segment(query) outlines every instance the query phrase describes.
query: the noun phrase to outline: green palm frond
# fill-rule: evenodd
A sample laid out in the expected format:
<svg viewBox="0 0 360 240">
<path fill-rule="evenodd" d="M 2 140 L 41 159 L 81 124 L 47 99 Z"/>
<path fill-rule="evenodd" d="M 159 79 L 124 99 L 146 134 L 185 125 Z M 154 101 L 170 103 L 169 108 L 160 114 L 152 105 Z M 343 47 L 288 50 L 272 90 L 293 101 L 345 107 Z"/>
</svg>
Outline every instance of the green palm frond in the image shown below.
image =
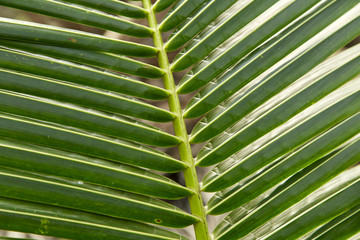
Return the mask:
<svg viewBox="0 0 360 240">
<path fill-rule="evenodd" d="M 75 27 L 56 26 L 23 18 L 0 15 L 0 229 L 32 233 L 69 239 L 192 239 L 204 240 L 265 239 L 357 239 L 360 231 L 360 167 L 356 166 L 360 160 L 360 45 L 343 47 L 360 35 L 360 0 L 314 0 L 304 1 L 282 0 L 190 0 L 144 0 L 140 2 L 80 0 L 0 0 L 3 11 L 14 8 L 32 16 L 45 16 L 68 21 Z M 211 215 L 226 214 L 213 230 L 208 227 Z M 194 225 L 194 236 L 175 229 Z M 181 209 L 173 200 L 188 203 L 191 212 Z M 190 134 L 186 119 L 196 119 Z M 172 173 L 183 174 L 185 183 L 173 177 Z M 208 201 L 203 201 L 202 191 L 212 195 Z M 211 167 L 201 180 L 202 167 Z M 74 29 L 84 25 L 95 32 Z M 115 32 L 119 38 L 107 37 L 108 32 Z M 170 148 L 177 146 L 178 154 L 172 154 Z M 204 143 L 193 148 L 194 143 Z"/>
</svg>

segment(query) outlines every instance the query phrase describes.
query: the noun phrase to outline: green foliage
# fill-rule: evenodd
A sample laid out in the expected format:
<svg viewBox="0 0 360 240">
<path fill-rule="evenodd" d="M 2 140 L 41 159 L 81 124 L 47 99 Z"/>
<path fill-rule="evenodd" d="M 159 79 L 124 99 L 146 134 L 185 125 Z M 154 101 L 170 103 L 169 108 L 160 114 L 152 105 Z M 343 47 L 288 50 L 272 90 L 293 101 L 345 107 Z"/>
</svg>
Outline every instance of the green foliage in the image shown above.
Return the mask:
<svg viewBox="0 0 360 240">
<path fill-rule="evenodd" d="M 169 228 L 182 228 L 193 225 L 196 239 L 345 239 L 358 237 L 360 229 L 360 166 L 355 166 L 360 160 L 360 45 L 343 48 L 360 34 L 360 0 L 314 0 L 304 1 L 282 0 L 158 0 L 153 4 L 148 0 L 138 4 L 114 0 L 103 1 L 89 0 L 0 0 L 0 5 L 60 19 L 118 33 L 122 40 L 84 31 L 1 17 L 0 24 L 0 229 L 32 233 L 71 239 L 190 239 Z M 191 214 L 166 201 L 188 198 Z M 213 230 L 209 229 L 207 215 L 226 214 Z M 188 136 L 184 118 L 200 118 Z M 166 173 L 180 173 L 184 174 L 185 186 L 169 178 Z M 182 110 L 179 94 L 195 93 Z M 174 134 L 156 127 L 160 123 L 172 123 Z M 199 168 L 210 166 L 211 170 L 198 183 Z M 165 148 L 178 147 L 179 159 L 165 153 Z M 187 70 L 177 86 L 174 72 Z M 203 203 L 201 192 L 214 192 L 208 202 Z M 198 153 L 193 152 L 191 143 L 205 143 Z M 169 110 L 160 107 L 161 101 L 167 101 Z M 176 57 L 169 61 L 170 52 L 176 50 Z M 140 39 L 151 40 L 154 45 L 146 44 Z M 163 41 L 168 31 L 172 31 L 167 40 Z M 163 88 L 158 85 L 159 79 L 163 80 Z"/>
</svg>

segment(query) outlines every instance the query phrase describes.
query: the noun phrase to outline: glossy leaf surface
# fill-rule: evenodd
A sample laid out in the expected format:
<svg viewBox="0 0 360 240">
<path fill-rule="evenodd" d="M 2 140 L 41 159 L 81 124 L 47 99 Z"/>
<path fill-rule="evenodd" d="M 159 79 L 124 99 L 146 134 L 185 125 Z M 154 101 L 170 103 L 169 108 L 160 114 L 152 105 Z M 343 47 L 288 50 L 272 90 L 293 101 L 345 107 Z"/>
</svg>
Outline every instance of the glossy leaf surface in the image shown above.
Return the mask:
<svg viewBox="0 0 360 240">
<path fill-rule="evenodd" d="M 71 239 L 172 239 L 224 240 L 251 239 L 355 239 L 359 238 L 360 170 L 358 165 L 360 158 L 360 45 L 354 39 L 360 35 L 360 0 L 312 0 L 306 1 L 284 0 L 139 0 L 135 1 L 57 0 L 12 1 L 0 0 L 2 12 L 0 18 L 0 229 Z M 210 215 L 226 214 L 214 220 Z M 188 230 L 193 224 L 194 232 Z M 200 146 L 191 143 L 206 143 Z"/>
<path fill-rule="evenodd" d="M 66 209 L 54 206 L 33 203 L 5 198 L 1 197 L 0 202 L 0 216 L 3 229 L 29 232 L 33 233 L 67 238 L 86 239 L 97 237 L 101 238 L 105 237 L 109 239 L 131 239 L 135 240 L 142 239 L 185 239 L 181 236 L 168 231 L 140 223 L 96 215 L 79 211 Z"/>
<path fill-rule="evenodd" d="M 204 120 L 207 124 L 198 123 L 194 128 L 192 134 L 192 142 L 203 142 L 213 137 L 230 126 L 270 98 L 283 89 L 294 82 L 305 74 L 340 48 L 360 34 L 360 29 L 356 29 L 360 21 L 359 13 L 360 5 L 357 6 L 344 15 L 337 21 L 330 25 L 316 36 L 308 41 L 301 47 L 274 66 L 267 72 L 259 76 L 249 88 L 248 91 L 238 94 L 208 114 Z M 301 64 L 301 69 L 297 66 Z"/>
<path fill-rule="evenodd" d="M 100 2 L 96 0 L 62 0 L 65 2 L 74 3 L 80 5 L 85 6 L 106 12 L 129 17 L 134 18 L 145 18 L 146 16 L 146 11 L 143 9 L 139 7 L 129 4 L 125 2 L 115 0 L 103 1 Z"/>
<path fill-rule="evenodd" d="M 75 22 L 105 29 L 138 37 L 150 37 L 152 33 L 150 29 L 144 26 L 127 21 L 125 21 L 108 14 L 95 11 L 91 11 L 91 9 L 85 8 L 78 6 L 50 0 L 34 0 L 30 1 L 14 0 L 1 0 L 0 4 L 11 7 L 29 11 L 42 14 L 67 20 Z"/>
<path fill-rule="evenodd" d="M 154 57 L 158 51 L 152 47 L 109 38 L 103 36 L 80 31 L 67 29 L 42 24 L 28 23 L 30 22 L 16 20 L 5 18 L 0 18 L 0 38 L 19 41 L 34 42 L 42 43 L 52 45 L 64 46 L 83 49 L 87 49 L 122 54 L 130 56 L 147 57 Z"/>
<path fill-rule="evenodd" d="M 264 115 L 251 118 L 254 121 L 241 121 L 228 130 L 227 133 L 222 134 L 215 138 L 200 151 L 197 157 L 199 164 L 209 165 L 223 160 L 240 150 L 245 146 L 286 121 L 301 111 L 359 74 L 360 74 L 360 69 L 356 67 L 360 64 L 359 52 L 360 48 L 356 47 L 344 52 L 333 58 L 332 58 L 315 68 L 294 84 L 284 91 L 281 97 L 277 96 L 267 103 L 263 105 L 263 109 L 259 109 L 259 113 Z"/>
<path fill-rule="evenodd" d="M 0 40 L 0 45 L 5 46 L 12 48 L 35 53 L 38 54 L 40 53 L 47 56 L 53 57 L 76 62 L 82 64 L 88 64 L 92 66 L 99 67 L 124 73 L 131 74 L 137 76 L 149 78 L 161 78 L 164 74 L 162 70 L 154 66 L 129 58 L 125 56 L 107 53 L 79 49 L 69 48 L 39 44 L 20 42 L 11 41 L 5 40 Z"/>
<path fill-rule="evenodd" d="M 4 140 L 0 140 L 1 158 L 0 166 L 17 169 L 25 171 L 34 172 L 72 179 L 77 179 L 79 183 L 87 182 L 143 195 L 157 197 L 165 199 L 178 199 L 190 195 L 192 192 L 167 178 L 143 169 L 128 166 L 128 165 L 113 163 L 105 160 L 53 149 L 38 146 L 15 141 Z"/>
</svg>

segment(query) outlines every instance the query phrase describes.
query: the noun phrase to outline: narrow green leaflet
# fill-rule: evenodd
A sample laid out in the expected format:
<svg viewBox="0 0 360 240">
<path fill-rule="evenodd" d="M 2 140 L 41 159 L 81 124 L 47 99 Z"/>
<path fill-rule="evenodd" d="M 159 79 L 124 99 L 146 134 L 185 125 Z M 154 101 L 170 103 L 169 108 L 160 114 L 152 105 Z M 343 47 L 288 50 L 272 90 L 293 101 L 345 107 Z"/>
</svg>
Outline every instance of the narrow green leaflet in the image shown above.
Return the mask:
<svg viewBox="0 0 360 240">
<path fill-rule="evenodd" d="M 127 139 L 151 145 L 167 147 L 176 145 L 180 143 L 179 139 L 158 129 L 147 126 L 144 124 L 137 124 L 133 121 L 129 121 L 124 118 L 116 117 L 92 110 L 58 102 L 51 101 L 47 99 L 35 98 L 30 96 L 22 95 L 0 90 L 0 111 L 51 122 L 82 129 L 109 136 Z"/>
<path fill-rule="evenodd" d="M 189 195 L 193 192 L 167 178 L 143 169 L 132 167 L 82 155 L 72 153 L 19 142 L 0 139 L 0 166 L 18 169 L 25 171 L 34 172 L 72 179 L 76 179 L 80 182 L 86 182 L 126 191 L 165 199 L 178 199 Z"/>
<path fill-rule="evenodd" d="M 62 239 L 87 240 L 97 239 L 116 240 L 247 240 L 317 239 L 356 240 L 360 237 L 360 44 L 356 41 L 360 34 L 360 0 L 103 0 L 0 0 L 4 12 L 0 17 L 0 229 L 47 236 Z"/>
<path fill-rule="evenodd" d="M 153 11 L 157 13 L 158 12 L 160 12 L 164 10 L 170 6 L 175 2 L 178 0 L 157 0 L 153 6 Z"/>
<path fill-rule="evenodd" d="M 157 100 L 166 98 L 168 94 L 165 90 L 130 78 L 109 72 L 105 72 L 97 69 L 57 59 L 6 49 L 0 49 L 0 65 L 4 68 L 43 76 L 57 79 L 83 85 L 107 90 L 147 99 L 152 99 Z"/>
<path fill-rule="evenodd" d="M 126 97 L 121 95 L 90 88 L 86 86 L 75 85 L 47 78 L 27 74 L 13 71 L 5 70 L 0 68 L 0 77 L 7 80 L 5 81 L 0 81 L 0 89 L 8 90 L 20 93 L 28 94 L 40 97 L 51 99 L 82 106 L 87 108 L 91 108 L 107 112 L 127 115 L 158 122 L 168 122 L 174 119 L 174 115 L 169 112 L 138 100 Z"/>
<path fill-rule="evenodd" d="M 349 210 L 341 215 L 337 217 L 315 230 L 309 237 L 302 239 L 314 239 L 318 240 L 323 239 L 329 239 L 331 236 L 335 239 L 348 239 L 352 236 L 359 232 L 358 225 L 360 221 L 360 205 L 358 205 L 353 208 Z"/>
<path fill-rule="evenodd" d="M 221 1 L 217 0 L 213 0 L 215 1 L 210 1 L 204 5 L 201 9 L 196 12 L 196 14 L 179 26 L 177 28 L 169 39 L 165 46 L 166 51 L 173 51 L 179 48 L 192 38 L 199 32 L 206 27 L 210 25 L 210 23 L 224 11 L 234 4 L 238 0 L 223 0 Z M 176 61 L 176 59 L 173 60 Z"/>
<path fill-rule="evenodd" d="M 356 237 L 354 239 L 359 236 L 355 236 L 355 235 L 359 233 L 358 223 L 360 222 L 360 214 L 359 210 L 360 206 L 355 207 L 358 211 L 353 215 L 349 217 L 345 220 L 329 230 L 329 231 L 316 238 L 316 240 L 324 239 L 328 239 L 331 237 L 330 236 L 340 240 L 351 239 L 349 238 L 353 236 Z"/>
<path fill-rule="evenodd" d="M 95 0 L 61 0 L 64 2 L 74 3 L 80 5 L 85 6 L 102 11 L 124 16 L 132 18 L 145 18 L 147 14 L 147 11 L 142 8 L 136 6 L 122 1 L 114 0 L 101 1 Z"/>
<path fill-rule="evenodd" d="M 223 101 L 234 94 L 243 87 L 270 67 L 300 46 L 305 42 L 318 33 L 341 16 L 358 3 L 358 1 L 338 1 L 334 2 L 329 0 L 313 9 L 307 14 L 303 16 L 290 26 L 255 51 L 244 58 L 225 74 L 217 78 L 201 90 L 188 104 L 183 115 L 188 118 L 198 117 L 206 113 L 217 106 Z M 215 36 L 221 36 L 221 34 L 215 34 Z"/>
<path fill-rule="evenodd" d="M 0 45 L 20 50 L 57 58 L 76 62 L 80 64 L 88 64 L 92 66 L 99 67 L 120 72 L 142 77 L 149 78 L 160 78 L 163 76 L 164 72 L 160 69 L 154 66 L 129 58 L 125 56 L 101 52 L 80 49 L 68 48 L 47 45 L 12 41 L 0 39 Z"/>
<path fill-rule="evenodd" d="M 117 32 L 137 37 L 150 37 L 152 34 L 152 30 L 147 27 L 129 21 L 123 20 L 113 15 L 107 14 L 104 12 L 95 11 L 91 9 L 62 2 L 54 0 L 33 0 L 29 1 L 17 0 L 0 0 L 0 4 L 6 6 L 20 9 L 28 11 L 42 14 L 74 22 Z"/>
<path fill-rule="evenodd" d="M 96 214 L 53 206 L 33 203 L 19 200 L 0 197 L 0 227 L 7 230 L 20 231 L 57 237 L 84 240 L 94 238 L 102 239 L 104 238 L 114 240 L 169 240 L 178 239 L 185 240 L 186 238 L 177 234 L 152 226 L 132 221 L 113 218 Z"/>
<path fill-rule="evenodd" d="M 338 191 L 346 190 L 352 183 L 358 187 L 359 179 L 359 167 L 354 168 L 347 171 L 334 178 L 334 172 L 328 172 L 331 167 L 337 166 L 335 172 L 341 169 L 342 171 L 358 161 L 359 155 L 359 141 L 339 153 L 332 158 L 304 176 L 300 179 L 270 199 L 262 205 L 241 218 L 237 217 L 238 209 L 226 217 L 228 227 L 224 228 L 220 231 L 215 231 L 215 239 L 237 239 L 242 237 L 249 240 L 251 236 L 262 237 L 283 224 L 287 223 L 297 216 L 316 205 L 325 198 L 332 197 Z M 328 206 L 329 211 L 336 211 L 338 207 Z M 360 200 L 353 196 L 346 199 L 349 201 Z M 347 206 L 344 204 L 348 209 L 353 206 Z M 298 229 L 300 233 L 302 227 Z M 319 226 L 322 223 L 318 222 Z M 356 189 L 354 193 L 356 196 Z M 248 233 L 248 237 L 243 237 L 247 235 Z M 312 226 L 314 229 L 316 226 Z"/>
<path fill-rule="evenodd" d="M 244 91 L 233 97 L 206 115 L 205 119 L 194 127 L 191 141 L 196 142 L 203 142 L 217 135 L 238 121 L 251 111 L 258 107 L 270 98 L 301 77 L 347 43 L 356 37 L 360 34 L 360 28 L 358 27 L 360 23 L 360 3 L 358 5 L 322 31 L 275 65 L 252 82 L 250 86 Z"/>
<path fill-rule="evenodd" d="M 153 198 L 105 188 L 91 185 L 77 181 L 71 181 L 53 177 L 48 177 L 31 173 L 1 168 L 0 169 L 0 196 L 24 200 L 82 210 L 109 216 L 134 220 L 170 227 L 184 227 L 192 224 L 198 221 L 196 217 L 190 215 L 172 205 Z"/>
<path fill-rule="evenodd" d="M 315 0 L 305 1 L 296 1 L 289 0 L 285 1 L 282 1 L 277 4 L 270 10 L 266 11 L 240 30 L 241 34 L 236 34 L 221 45 L 206 58 L 206 61 L 203 61 L 197 65 L 183 77 L 178 87 L 178 92 L 182 94 L 194 91 L 201 87 L 225 71 L 243 57 L 290 23 L 303 14 L 317 3 L 319 2 Z M 177 59 L 177 62 L 172 64 L 172 70 L 178 71 L 189 65 L 182 65 L 188 61 L 186 56 L 186 58 Z M 199 60 L 210 53 L 210 51 L 203 56 L 198 53 L 194 53 L 194 56 Z"/>
<path fill-rule="evenodd" d="M 308 107 L 320 99 L 355 77 L 360 73 L 359 64 L 360 66 L 360 46 L 356 46 L 333 57 L 316 67 L 280 94 L 282 96 L 276 96 L 271 99 L 261 107 L 256 115 L 251 117 L 252 121 L 248 118 L 239 122 L 225 132 L 216 137 L 203 147 L 196 157 L 199 164 L 210 165 L 220 162 L 238 151 L 252 142 L 285 122 L 307 107 Z"/>
<path fill-rule="evenodd" d="M 330 154 L 318 160 L 314 163 L 303 169 L 295 174 L 285 181 L 269 190 L 258 196 L 254 199 L 244 204 L 239 208 L 235 210 L 223 219 L 216 227 L 213 232 L 214 235 L 221 235 L 221 233 L 225 231 L 233 225 L 236 229 L 235 223 L 238 222 L 252 212 L 261 207 L 276 196 L 278 194 L 293 184 L 323 163 L 340 151 L 338 149 Z M 267 166 L 260 171 L 239 182 L 238 185 L 248 182 L 260 175 L 268 169 L 269 169 L 275 164 L 271 164 Z"/>
<path fill-rule="evenodd" d="M 148 168 L 155 170 L 167 172 L 176 172 L 185 169 L 187 165 L 163 153 L 144 146 L 123 140 L 110 138 L 92 133 L 78 130 L 60 125 L 56 125 L 46 122 L 41 122 L 8 115 L 0 114 L 0 137 L 12 139 L 42 145 L 48 147 L 59 149 L 92 156 L 126 164 Z"/>
<path fill-rule="evenodd" d="M 238 181 L 255 172 L 264 166 L 287 153 L 291 151 L 297 147 L 322 133 L 346 119 L 359 112 L 360 106 L 360 96 L 359 85 L 360 79 L 358 78 L 340 88 L 327 97 L 312 106 L 292 119 L 275 131 L 270 133 L 252 144 L 248 146 L 250 153 L 244 149 L 227 160 L 222 162 L 204 177 L 203 182 L 203 190 L 208 191 L 215 191 L 223 189 L 234 184 Z M 259 142 L 261 147 L 259 148 Z"/>
<path fill-rule="evenodd" d="M 52 26 L 25 21 L 21 21 L 7 18 L 0 18 L 0 39 L 5 39 L 18 41 L 43 43 L 44 44 L 61 46 L 75 48 L 93 50 L 122 54 L 130 56 L 147 57 L 153 57 L 157 55 L 158 50 L 152 47 L 148 46 L 105 37 L 101 35 L 93 34 L 85 32 Z"/>
<path fill-rule="evenodd" d="M 186 43 L 191 39 L 190 43 L 182 49 L 180 53 L 176 56 L 176 60 L 182 57 L 187 53 L 192 50 L 204 47 L 205 42 L 208 47 L 208 54 L 213 50 L 212 45 L 217 46 L 231 36 L 238 30 L 245 26 L 252 19 L 263 11 L 264 11 L 263 6 L 271 6 L 275 0 L 267 1 L 266 2 L 258 0 L 249 0 L 245 1 L 236 1 L 233 6 L 223 13 L 213 22 L 209 23 L 207 27 L 192 39 L 194 36 L 191 35 L 195 34 L 188 28 L 186 32 L 182 33 L 185 29 L 174 32 L 166 43 L 166 50 L 174 50 Z M 252 11 L 252 6 L 256 7 L 256 11 Z M 199 55 L 202 51 L 197 50 Z M 188 35 L 184 33 L 189 32 Z"/>
<path fill-rule="evenodd" d="M 254 179 L 250 182 L 239 187 L 239 186 L 221 192 L 213 199 L 215 200 L 208 203 L 209 212 L 217 213 L 224 211 L 230 211 L 254 198 L 302 169 L 307 166 L 333 151 L 337 146 L 341 145 L 355 135 L 355 134 L 360 132 L 360 114 L 359 114 L 352 117 L 324 134 L 293 153 L 270 168 Z"/>
<path fill-rule="evenodd" d="M 360 190 L 360 179 L 354 183 L 342 190 L 336 193 L 336 195 L 329 197 L 302 214 L 300 214 L 292 219 L 292 220 L 280 228 L 271 233 L 270 236 L 266 236 L 265 239 L 284 239 L 288 238 L 295 239 L 300 236 L 318 226 L 330 220 L 334 217 L 341 214 L 351 208 L 359 204 L 360 204 L 360 194 L 358 194 Z"/>
<path fill-rule="evenodd" d="M 181 23 L 204 3 L 207 1 L 205 0 L 179 0 L 169 12 L 159 26 L 159 30 L 163 32 L 166 32 L 171 30 L 177 26 Z"/>
</svg>

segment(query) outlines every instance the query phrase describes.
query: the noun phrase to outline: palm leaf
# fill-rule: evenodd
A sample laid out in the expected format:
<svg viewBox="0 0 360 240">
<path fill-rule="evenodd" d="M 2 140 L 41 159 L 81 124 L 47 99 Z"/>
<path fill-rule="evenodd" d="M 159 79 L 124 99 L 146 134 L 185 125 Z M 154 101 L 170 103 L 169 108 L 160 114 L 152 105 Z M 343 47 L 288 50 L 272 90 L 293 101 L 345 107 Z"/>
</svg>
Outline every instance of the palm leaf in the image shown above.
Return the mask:
<svg viewBox="0 0 360 240">
<path fill-rule="evenodd" d="M 359 234 L 360 179 L 360 154 L 360 45 L 341 49 L 360 34 L 360 2 L 356 0 L 318 0 L 304 1 L 282 0 L 261 1 L 211 0 L 159 0 L 152 4 L 150 0 L 143 0 L 141 6 L 116 0 L 105 1 L 83 0 L 0 0 L 0 5 L 64 20 L 97 28 L 96 33 L 6 17 L 0 17 L 0 181 L 0 229 L 32 233 L 71 239 L 193 239 L 192 235 L 185 236 L 184 232 L 163 228 L 183 228 L 193 224 L 196 239 L 355 239 Z M 207 215 L 227 214 L 210 233 Z M 177 200 L 183 202 L 187 196 L 191 214 L 164 200 Z M 186 187 L 169 178 L 167 173 L 183 173 Z M 185 118 L 200 118 L 188 136 Z M 194 93 L 183 111 L 180 94 Z M 199 183 L 200 167 L 213 167 Z M 168 147 L 177 146 L 180 159 L 169 154 Z M 105 30 L 118 33 L 123 39 L 107 38 Z M 195 150 L 190 143 L 205 143 L 194 159 Z M 205 204 L 201 192 L 214 192 Z M 177 72 L 188 69 L 177 86 Z M 172 122 L 173 131 L 163 130 L 166 122 Z M 180 49 L 172 61 L 168 52 Z M 163 14 L 163 20 L 158 23 L 156 13 Z M 162 40 L 167 31 L 172 31 L 167 40 Z M 169 109 L 163 107 L 164 99 L 169 104 Z M 158 85 L 161 77 L 164 87 Z"/>
</svg>

